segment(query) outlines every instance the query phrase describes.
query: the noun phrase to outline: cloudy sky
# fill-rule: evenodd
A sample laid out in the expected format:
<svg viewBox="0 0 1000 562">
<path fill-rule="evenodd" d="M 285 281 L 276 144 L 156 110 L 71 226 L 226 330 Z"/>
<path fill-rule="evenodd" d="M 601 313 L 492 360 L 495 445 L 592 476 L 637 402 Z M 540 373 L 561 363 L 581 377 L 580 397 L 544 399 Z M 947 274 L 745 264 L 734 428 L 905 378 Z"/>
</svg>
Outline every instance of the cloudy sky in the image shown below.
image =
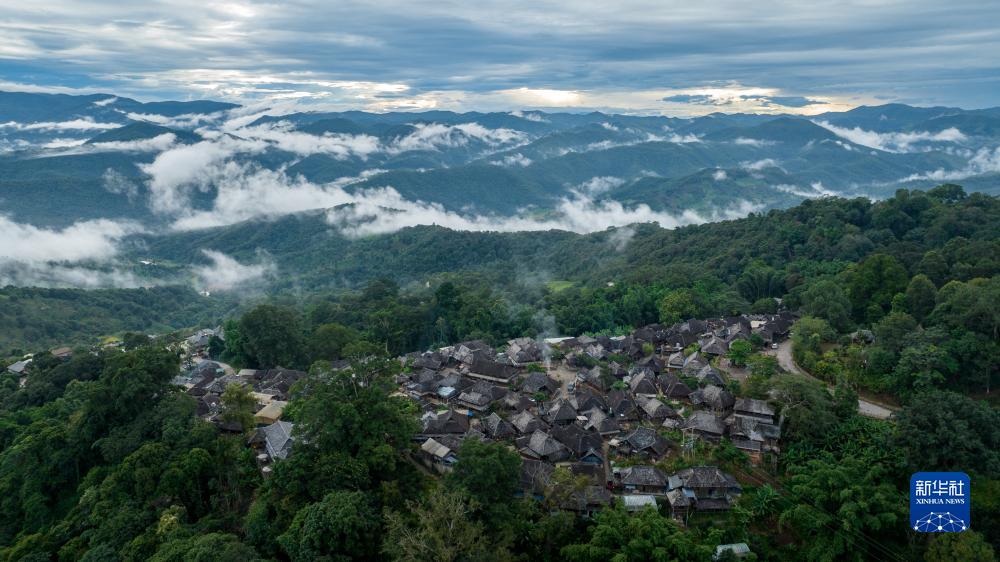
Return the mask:
<svg viewBox="0 0 1000 562">
<path fill-rule="evenodd" d="M 1000 2 L 955 0 L 755 1 L 573 0 L 482 1 L 437 0 L 430 2 L 324 0 L 258 1 L 165 0 L 161 1 L 43 0 L 0 4 L 0 90 L 109 92 L 145 100 L 210 98 L 243 102 L 289 98 L 334 108 L 386 109 L 501 109 L 536 108 L 597 109 L 682 115 L 720 111 L 813 112 L 894 101 L 920 105 L 950 105 L 972 108 L 1000 105 L 995 93 L 1000 85 Z"/>
</svg>

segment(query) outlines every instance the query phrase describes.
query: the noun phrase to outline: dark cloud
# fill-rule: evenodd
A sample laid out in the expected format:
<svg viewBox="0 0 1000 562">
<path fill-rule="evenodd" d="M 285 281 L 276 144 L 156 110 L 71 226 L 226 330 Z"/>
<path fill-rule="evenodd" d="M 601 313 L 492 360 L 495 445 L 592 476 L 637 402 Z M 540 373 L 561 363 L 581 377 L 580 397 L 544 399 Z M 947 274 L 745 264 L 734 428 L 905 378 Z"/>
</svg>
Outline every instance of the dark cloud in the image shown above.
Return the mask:
<svg viewBox="0 0 1000 562">
<path fill-rule="evenodd" d="M 798 108 L 816 104 L 826 104 L 827 102 L 820 100 L 811 99 L 806 97 L 798 96 L 773 96 L 765 98 L 765 103 L 769 105 L 776 105 L 786 107 Z"/>
<path fill-rule="evenodd" d="M 663 101 L 670 102 L 709 105 L 714 103 L 712 97 L 708 95 L 679 94 L 668 96 L 663 98 Z"/>
<path fill-rule="evenodd" d="M 793 108 L 809 105 L 809 99 L 858 96 L 860 101 L 887 99 L 962 106 L 995 105 L 1000 69 L 1000 27 L 1000 3 L 971 0 L 880 3 L 833 2 L 802 5 L 774 0 L 740 4 L 662 2 L 631 0 L 615 3 L 581 0 L 569 4 L 518 0 L 467 3 L 450 0 L 421 5 L 387 0 L 371 2 L 303 0 L 289 3 L 168 1 L 153 3 L 53 0 L 43 6 L 27 3 L 0 6 L 0 77 L 9 82 L 95 88 L 146 98 L 210 97 L 236 99 L 329 91 L 323 82 L 336 81 L 405 84 L 409 90 L 381 95 L 402 98 L 429 92 L 491 92 L 522 87 L 590 91 L 665 90 L 658 98 L 677 103 L 717 105 L 718 101 L 688 91 L 724 82 L 774 89 L 767 103 Z"/>
</svg>

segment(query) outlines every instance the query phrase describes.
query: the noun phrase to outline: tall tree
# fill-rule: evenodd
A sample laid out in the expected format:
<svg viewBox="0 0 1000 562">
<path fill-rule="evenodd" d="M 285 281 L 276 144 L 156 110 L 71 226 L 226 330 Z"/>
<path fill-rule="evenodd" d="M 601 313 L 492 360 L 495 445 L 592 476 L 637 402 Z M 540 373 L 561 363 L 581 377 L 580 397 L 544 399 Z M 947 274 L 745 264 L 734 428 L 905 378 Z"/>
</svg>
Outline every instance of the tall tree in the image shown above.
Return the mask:
<svg viewBox="0 0 1000 562">
<path fill-rule="evenodd" d="M 801 297 L 802 305 L 802 311 L 806 314 L 824 319 L 840 332 L 846 331 L 850 326 L 851 318 L 851 304 L 840 283 L 832 278 L 823 278 L 809 285 Z"/>
<path fill-rule="evenodd" d="M 911 279 L 905 293 L 907 309 L 910 313 L 917 321 L 922 323 L 936 306 L 937 290 L 933 283 L 926 275 L 918 274 Z"/>
<path fill-rule="evenodd" d="M 930 539 L 928 547 L 924 557 L 925 562 L 952 562 L 956 561 L 971 562 L 993 562 L 997 560 L 993 547 L 985 541 L 982 535 L 972 530 L 967 530 L 960 533 L 935 533 Z"/>
<path fill-rule="evenodd" d="M 256 400 L 252 393 L 252 386 L 239 384 L 231 383 L 226 386 L 221 398 L 222 411 L 221 416 L 225 422 L 238 423 L 244 432 L 248 431 L 254 427 L 254 410 L 256 406 Z"/>
<path fill-rule="evenodd" d="M 907 458 L 913 470 L 938 471 L 969 471 L 984 474 L 1000 474 L 1000 413 L 986 403 L 951 392 L 932 391 L 919 394 L 898 414 L 896 443 L 906 451 Z"/>
<path fill-rule="evenodd" d="M 377 553 L 379 522 L 378 514 L 365 492 L 353 491 L 335 491 L 328 494 L 319 502 L 308 505 L 299 511 L 287 531 L 278 538 L 279 543 L 293 562 L 303 562 L 317 560 L 344 561 L 372 558 Z"/>
<path fill-rule="evenodd" d="M 635 514 L 627 513 L 620 505 L 613 509 L 605 509 L 595 516 L 588 543 L 565 546 L 561 552 L 563 559 L 572 562 L 602 562 L 610 560 L 618 562 L 638 562 L 651 560 L 692 561 L 710 559 L 713 548 L 696 543 L 692 535 L 681 530 L 676 522 L 653 509 L 647 509 Z"/>
<path fill-rule="evenodd" d="M 850 275 L 848 285 L 848 295 L 852 308 L 854 321 L 872 323 L 877 321 L 889 310 L 893 296 L 905 290 L 909 277 L 905 269 L 896 258 L 886 254 L 873 254 L 862 261 Z"/>
<path fill-rule="evenodd" d="M 475 439 L 465 439 L 458 452 L 458 461 L 453 470 L 445 479 L 446 484 L 453 488 L 463 490 L 481 505 L 488 506 L 510 503 L 514 496 L 520 475 L 521 457 L 504 444 L 497 442 L 486 443 Z"/>
<path fill-rule="evenodd" d="M 394 560 L 402 562 L 454 562 L 462 560 L 500 561 L 512 559 L 505 545 L 494 544 L 482 523 L 477 521 L 474 516 L 476 506 L 459 492 L 440 491 L 428 494 L 422 502 L 408 501 L 406 512 L 392 511 L 386 515 L 387 531 L 383 546 L 384 551 Z"/>
<path fill-rule="evenodd" d="M 803 540 L 800 547 L 803 560 L 819 561 L 850 560 L 860 561 L 870 557 L 881 557 L 887 552 L 896 550 L 892 538 L 905 522 L 900 495 L 892 484 L 885 479 L 884 469 L 877 464 L 872 465 L 851 457 L 846 457 L 837 462 L 826 460 L 810 460 L 803 466 L 795 468 L 788 485 L 792 500 L 779 517 L 780 525 L 793 529 Z"/>
<path fill-rule="evenodd" d="M 256 307 L 243 315 L 239 323 L 239 332 L 241 336 L 246 357 L 252 366 L 260 368 L 293 367 L 298 365 L 301 355 L 301 334 L 297 317 L 292 310 L 274 305 L 264 304 Z"/>
</svg>

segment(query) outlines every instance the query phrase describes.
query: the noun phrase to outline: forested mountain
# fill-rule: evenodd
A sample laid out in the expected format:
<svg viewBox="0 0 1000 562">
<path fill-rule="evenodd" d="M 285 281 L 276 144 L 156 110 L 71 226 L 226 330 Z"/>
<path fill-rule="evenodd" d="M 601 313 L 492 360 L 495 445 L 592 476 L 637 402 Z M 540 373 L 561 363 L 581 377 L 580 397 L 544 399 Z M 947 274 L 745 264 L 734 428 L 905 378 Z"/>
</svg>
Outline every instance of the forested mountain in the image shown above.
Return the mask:
<svg viewBox="0 0 1000 562">
<path fill-rule="evenodd" d="M 1000 376 L 1000 203 L 997 197 L 996 111 L 886 105 L 811 117 L 715 114 L 691 119 L 594 113 L 291 113 L 208 102 L 146 103 L 110 96 L 4 95 L 0 99 L 0 356 L 9 367 L 0 379 L 0 560 L 607 560 L 708 560 L 720 545 L 746 544 L 757 560 L 992 560 L 1000 539 L 1000 428 L 995 399 Z M 622 472 L 675 475 L 700 466 L 742 491 L 721 510 L 677 518 L 675 499 L 636 513 L 609 501 L 590 511 L 591 494 L 611 496 L 607 480 L 591 486 L 594 467 L 555 468 L 546 434 L 512 429 L 513 412 L 498 404 L 509 394 L 515 408 L 552 424 L 551 432 L 608 468 L 619 489 Z M 972 530 L 932 539 L 910 533 L 905 514 L 908 477 L 917 470 L 963 470 L 975 480 Z M 733 434 L 735 398 L 747 409 L 779 414 L 766 452 Z M 597 427 L 580 428 L 583 413 L 626 428 L 613 452 Z M 707 418 L 720 435 L 688 446 L 680 424 Z M 718 340 L 755 323 L 781 325 L 765 339 L 757 329 L 711 352 Z M 860 416 L 858 397 L 884 408 L 886 420 Z M 544 338 L 578 335 L 577 348 L 543 347 Z M 521 347 L 540 347 L 533 359 L 509 363 Z M 428 431 L 439 422 L 459 427 L 452 438 Z M 442 478 L 425 460 L 428 453 L 449 467 Z M 685 369 L 663 366 L 679 354 Z M 643 420 L 625 419 L 630 404 Z"/>
<path fill-rule="evenodd" d="M 457 337 L 484 337 L 494 341 L 548 330 L 572 335 L 660 321 L 666 294 L 678 295 L 681 316 L 724 314 L 751 310 L 760 298 L 785 297 L 796 304 L 815 282 L 852 275 L 852 265 L 874 255 L 887 255 L 910 277 L 923 273 L 940 289 L 951 280 L 966 282 L 996 275 L 1000 253 L 1000 207 L 995 197 L 966 193 L 956 186 L 942 186 L 926 192 L 901 192 L 885 201 L 828 198 L 807 201 L 790 209 L 752 215 L 743 219 L 665 229 L 654 224 L 641 224 L 584 235 L 563 231 L 495 233 L 458 231 L 432 226 L 409 227 L 392 234 L 353 238 L 332 231 L 326 212 L 309 212 L 272 220 L 253 220 L 229 226 L 163 235 L 139 235 L 126 239 L 126 260 L 151 282 L 157 279 L 188 283 L 195 271 L 207 270 L 198 283 L 205 288 L 242 282 L 245 290 L 265 291 L 294 302 L 311 302 L 323 294 L 349 295 L 377 279 L 388 279 L 419 303 L 445 279 L 490 294 L 511 323 L 453 334 Z M 414 312 L 413 321 L 397 351 L 422 348 L 439 341 L 420 324 L 423 312 Z M 880 303 L 884 311 L 870 317 L 855 308 L 846 316 L 828 318 L 840 329 L 876 322 L 889 308 L 889 300 Z M 745 276 L 766 275 L 768 289 L 747 289 Z M 175 316 L 174 326 L 193 325 L 204 315 Z M 214 301 L 227 295 L 223 292 L 201 300 L 209 310 L 218 310 Z M 232 261 L 221 263 L 213 252 L 227 256 Z M 85 331 L 59 332 L 87 337 Z M 140 259 L 154 265 L 137 265 Z M 555 326 L 545 326 L 551 316 Z"/>
<path fill-rule="evenodd" d="M 747 543 L 758 560 L 991 560 L 1000 541 L 996 495 L 1000 463 L 997 409 L 991 404 L 1000 364 L 1000 201 L 945 184 L 927 192 L 901 191 L 888 200 L 825 198 L 736 220 L 672 229 L 643 225 L 597 233 L 473 233 L 434 227 L 409 227 L 394 234 L 354 239 L 332 236 L 321 213 L 141 239 L 143 250 L 165 268 L 197 257 L 202 245 L 244 258 L 264 251 L 275 260 L 272 296 L 225 321 L 225 341 L 212 340 L 207 353 L 236 367 L 310 369 L 291 390 L 282 423 L 295 424 L 293 453 L 260 471 L 245 430 L 253 425 L 254 395 L 231 383 L 222 394 L 218 425 L 204 421 L 198 392 L 178 390 L 178 338 L 125 334 L 122 346 L 61 359 L 44 351 L 36 354 L 23 386 L 11 372 L 0 379 L 0 557 L 9 560 L 203 560 L 423 559 L 423 550 L 455 552 L 455 559 L 504 560 L 709 559 L 718 544 Z M 831 393 L 815 380 L 779 372 L 759 351 L 748 358 L 750 376 L 726 382 L 733 395 L 763 399 L 782 412 L 781 452 L 765 465 L 756 465 L 726 438 L 717 445 L 700 444 L 687 456 L 669 452 L 654 466 L 669 472 L 708 462 L 738 476 L 743 493 L 729 511 L 692 515 L 682 527 L 663 507 L 634 513 L 608 506 L 591 518 L 579 516 L 573 500 L 589 480 L 566 470 L 556 472 L 534 496 L 526 494 L 522 456 L 502 441 L 467 439 L 456 449 L 459 461 L 444 478 L 420 468 L 418 411 L 395 384 L 421 373 L 390 357 L 478 337 L 500 346 L 510 337 L 541 334 L 632 333 L 632 327 L 747 312 L 770 313 L 781 307 L 802 313 L 791 338 L 796 362 L 836 387 Z M 973 475 L 973 530 L 927 538 L 910 534 L 904 514 L 910 473 L 917 470 L 963 470 Z M 7 289 L 3 298 L 48 309 L 55 300 L 95 304 L 114 314 L 120 330 L 132 329 L 129 316 L 150 308 L 170 313 L 157 321 L 170 322 L 194 312 L 184 293 Z M 858 391 L 900 404 L 892 422 L 865 418 L 856 412 Z M 10 322 L 32 322 L 22 309 Z M 867 499 L 860 517 L 857 497 Z M 672 441 L 681 433 L 661 430 Z"/>
<path fill-rule="evenodd" d="M 558 213 L 563 200 L 584 197 L 591 203 L 620 202 L 630 211 L 643 204 L 676 217 L 689 210 L 703 217 L 788 207 L 802 200 L 832 194 L 886 197 L 898 188 L 929 188 L 942 180 L 963 179 L 967 189 L 994 193 L 996 165 L 993 147 L 1000 132 L 989 123 L 999 118 L 989 111 L 883 105 L 811 117 L 715 114 L 690 119 L 602 114 L 431 112 L 372 114 L 354 111 L 326 113 L 251 112 L 230 104 L 203 101 L 142 103 L 109 95 L 78 96 L 2 92 L 0 99 L 0 211 L 30 224 L 64 226 L 83 219 L 111 218 L 194 228 L 199 222 L 183 220 L 202 210 L 214 224 L 233 222 L 268 211 L 243 209 L 238 217 L 228 212 L 227 199 L 261 188 L 277 194 L 309 184 L 309 193 L 296 196 L 292 211 L 329 207 L 332 200 L 370 202 L 387 189 L 402 199 L 401 205 L 434 204 L 463 215 Z M 191 173 L 171 177 L 168 171 L 180 165 Z"/>
</svg>

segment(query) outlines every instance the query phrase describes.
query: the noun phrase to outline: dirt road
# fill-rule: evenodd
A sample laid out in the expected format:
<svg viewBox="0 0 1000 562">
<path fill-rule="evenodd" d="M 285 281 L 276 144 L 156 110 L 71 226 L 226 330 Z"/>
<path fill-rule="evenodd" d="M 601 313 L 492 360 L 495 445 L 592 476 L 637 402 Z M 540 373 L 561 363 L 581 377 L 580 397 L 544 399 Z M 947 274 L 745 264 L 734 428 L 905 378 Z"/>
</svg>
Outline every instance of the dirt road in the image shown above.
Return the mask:
<svg viewBox="0 0 1000 562">
<path fill-rule="evenodd" d="M 779 364 L 784 370 L 818 380 L 798 367 L 794 362 L 791 351 L 792 345 L 790 338 L 779 344 L 778 350 L 770 350 L 775 353 Z M 864 416 L 879 419 L 887 419 L 892 415 L 893 410 L 884 406 L 859 398 L 858 403 L 858 413 Z M 826 386 L 832 390 L 832 386 L 828 384 Z"/>
</svg>

